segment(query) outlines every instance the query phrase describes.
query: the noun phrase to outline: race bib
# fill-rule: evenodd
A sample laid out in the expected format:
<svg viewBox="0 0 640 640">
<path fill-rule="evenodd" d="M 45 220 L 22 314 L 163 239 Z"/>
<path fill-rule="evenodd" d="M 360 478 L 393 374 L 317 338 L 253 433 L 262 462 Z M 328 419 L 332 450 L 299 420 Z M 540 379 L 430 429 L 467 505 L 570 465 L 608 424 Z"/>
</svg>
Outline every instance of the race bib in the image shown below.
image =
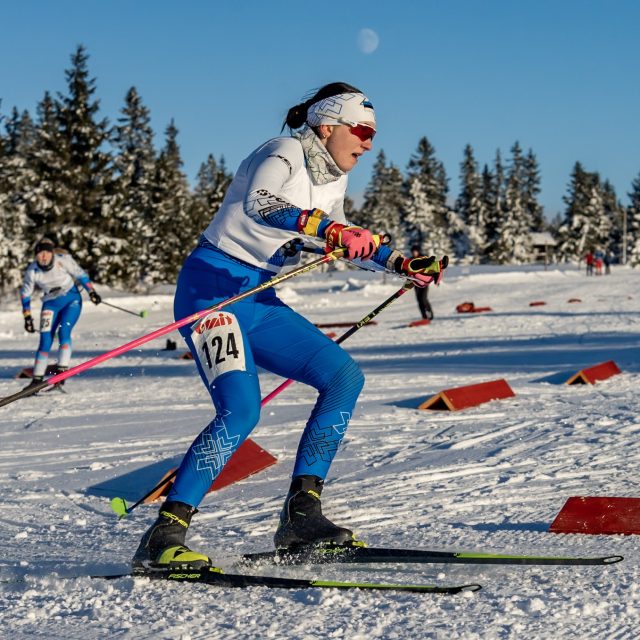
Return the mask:
<svg viewBox="0 0 640 640">
<path fill-rule="evenodd" d="M 241 331 L 237 319 L 233 314 L 225 312 L 212 312 L 199 321 L 191 336 L 201 365 L 207 377 L 210 386 L 218 376 L 229 371 L 246 371 L 244 345 Z"/>
<path fill-rule="evenodd" d="M 40 333 L 47 333 L 51 331 L 52 322 L 54 313 L 53 310 L 42 310 L 40 317 Z"/>
</svg>

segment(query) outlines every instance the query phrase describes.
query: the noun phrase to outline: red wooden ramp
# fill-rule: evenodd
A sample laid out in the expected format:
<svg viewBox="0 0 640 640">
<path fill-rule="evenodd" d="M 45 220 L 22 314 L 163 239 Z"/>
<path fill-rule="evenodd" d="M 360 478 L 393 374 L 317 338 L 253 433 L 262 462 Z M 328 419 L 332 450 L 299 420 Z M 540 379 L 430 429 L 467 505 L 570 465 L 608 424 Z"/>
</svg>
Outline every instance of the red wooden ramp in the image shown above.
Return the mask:
<svg viewBox="0 0 640 640">
<path fill-rule="evenodd" d="M 474 313 L 487 312 L 492 311 L 492 307 L 476 307 L 473 302 L 464 302 L 456 306 L 456 311 L 459 313 Z"/>
<path fill-rule="evenodd" d="M 209 489 L 207 493 L 227 486 L 261 471 L 277 463 L 277 458 L 261 447 L 248 437 L 231 457 Z M 172 477 L 144 501 L 148 503 L 166 495 L 173 481 Z M 171 468 L 160 481 L 171 475 L 176 468 Z"/>
<path fill-rule="evenodd" d="M 608 378 L 621 373 L 621 371 L 614 361 L 611 360 L 579 371 L 568 379 L 565 383 L 570 385 L 577 384 L 595 384 L 596 381 L 608 379 Z"/>
<path fill-rule="evenodd" d="M 640 498 L 618 497 L 593 497 L 575 496 L 568 499 L 549 528 L 550 533 L 577 533 L 597 535 L 603 535 L 620 534 L 625 535 L 640 534 Z"/>
<path fill-rule="evenodd" d="M 491 381 L 473 385 L 460 387 L 442 391 L 419 405 L 418 409 L 441 410 L 447 410 L 454 411 L 463 409 L 474 406 L 494 400 L 507 398 L 516 396 L 506 380 L 500 379 Z"/>
<path fill-rule="evenodd" d="M 20 379 L 28 378 L 29 379 L 33 377 L 33 367 L 26 367 L 18 372 L 15 376 L 15 378 Z M 57 364 L 47 365 L 45 376 L 55 375 L 58 371 Z"/>
</svg>

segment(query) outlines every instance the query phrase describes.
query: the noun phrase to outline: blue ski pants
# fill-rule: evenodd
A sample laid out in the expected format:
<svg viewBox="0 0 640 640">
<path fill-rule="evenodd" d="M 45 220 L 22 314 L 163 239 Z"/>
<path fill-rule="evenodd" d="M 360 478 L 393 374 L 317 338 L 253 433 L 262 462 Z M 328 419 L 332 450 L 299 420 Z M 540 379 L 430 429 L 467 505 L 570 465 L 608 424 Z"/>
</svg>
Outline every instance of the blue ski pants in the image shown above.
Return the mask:
<svg viewBox="0 0 640 640">
<path fill-rule="evenodd" d="M 82 308 L 82 299 L 80 294 L 75 287 L 65 294 L 44 302 L 42 306 L 40 317 L 40 339 L 34 366 L 34 375 L 45 375 L 49 354 L 53 344 L 54 336 L 58 331 L 59 349 L 58 365 L 63 366 L 69 366 L 72 350 L 71 333 L 80 316 Z"/>
<path fill-rule="evenodd" d="M 257 367 L 314 387 L 318 392 L 318 398 L 302 434 L 292 476 L 314 475 L 324 479 L 347 428 L 355 403 L 364 383 L 364 376 L 350 356 L 316 327 L 281 301 L 272 287 L 208 315 L 193 327 L 185 326 L 180 331 L 192 352 L 201 377 L 208 389 L 216 411 L 215 417 L 196 438 L 185 455 L 167 499 L 179 501 L 196 507 L 228 460 L 257 424 L 260 416 L 260 390 Z M 175 319 L 183 318 L 256 286 L 272 278 L 274 274 L 242 262 L 207 244 L 201 245 L 187 258 L 179 276 L 174 304 Z"/>
</svg>

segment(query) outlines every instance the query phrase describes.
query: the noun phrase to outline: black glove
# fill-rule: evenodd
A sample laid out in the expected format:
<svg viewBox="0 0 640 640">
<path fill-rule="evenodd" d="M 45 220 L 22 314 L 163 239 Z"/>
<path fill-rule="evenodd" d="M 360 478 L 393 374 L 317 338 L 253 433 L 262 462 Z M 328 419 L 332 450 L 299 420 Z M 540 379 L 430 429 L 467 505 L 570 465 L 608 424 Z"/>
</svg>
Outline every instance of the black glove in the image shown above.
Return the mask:
<svg viewBox="0 0 640 640">
<path fill-rule="evenodd" d="M 100 304 L 102 300 L 100 295 L 94 290 L 90 290 L 89 293 L 90 300 L 96 305 Z"/>
<path fill-rule="evenodd" d="M 29 333 L 34 333 L 35 329 L 33 319 L 30 313 L 26 313 L 24 317 L 24 326 L 25 330 Z"/>
</svg>

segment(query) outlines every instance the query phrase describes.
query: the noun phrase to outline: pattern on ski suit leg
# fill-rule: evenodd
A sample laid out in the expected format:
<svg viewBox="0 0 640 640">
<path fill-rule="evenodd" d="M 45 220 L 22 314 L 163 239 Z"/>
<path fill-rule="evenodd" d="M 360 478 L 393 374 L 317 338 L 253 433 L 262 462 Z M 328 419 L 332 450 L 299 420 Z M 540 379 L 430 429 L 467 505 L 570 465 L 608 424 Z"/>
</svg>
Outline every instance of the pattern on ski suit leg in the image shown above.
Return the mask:
<svg viewBox="0 0 640 640">
<path fill-rule="evenodd" d="M 349 412 L 341 412 L 340 414 L 342 421 L 338 424 L 321 426 L 316 419 L 308 425 L 304 440 L 298 451 L 298 458 L 303 460 L 306 465 L 312 466 L 321 461 L 328 463 L 332 461 L 339 447 L 342 437 L 346 431 L 350 417 Z"/>
<path fill-rule="evenodd" d="M 215 479 L 223 467 L 235 451 L 239 444 L 240 435 L 230 436 L 223 418 L 231 413 L 227 411 L 224 416 L 217 417 L 200 435 L 198 439 L 202 442 L 193 445 L 193 451 L 196 461 L 196 468 L 199 472 L 208 470 L 211 475 L 211 480 Z"/>
</svg>

